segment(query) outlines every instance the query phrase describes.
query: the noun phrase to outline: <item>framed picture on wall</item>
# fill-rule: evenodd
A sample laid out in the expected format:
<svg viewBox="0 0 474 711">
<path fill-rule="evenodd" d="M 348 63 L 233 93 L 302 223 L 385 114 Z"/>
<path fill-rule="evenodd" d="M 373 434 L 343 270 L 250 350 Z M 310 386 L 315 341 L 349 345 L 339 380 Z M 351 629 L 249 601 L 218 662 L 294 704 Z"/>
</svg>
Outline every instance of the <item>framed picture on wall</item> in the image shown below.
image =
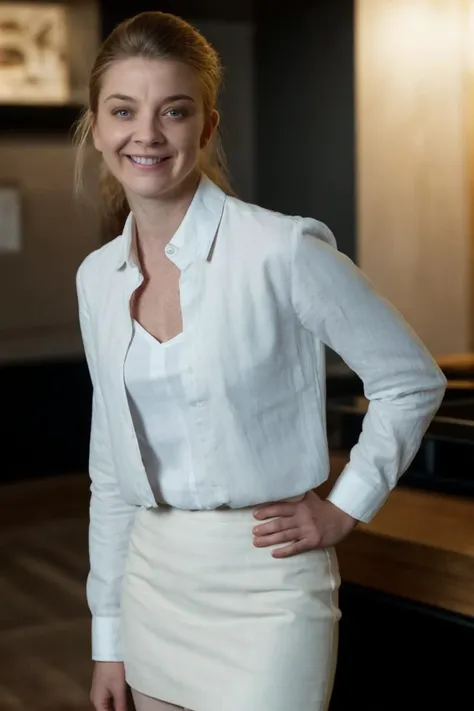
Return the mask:
<svg viewBox="0 0 474 711">
<path fill-rule="evenodd" d="M 0 0 L 0 131 L 11 133 L 26 132 L 30 133 L 68 131 L 86 102 L 88 74 L 100 40 L 98 3 L 94 0 L 51 0 L 44 2 L 33 0 L 27 2 L 12 0 Z"/>
</svg>

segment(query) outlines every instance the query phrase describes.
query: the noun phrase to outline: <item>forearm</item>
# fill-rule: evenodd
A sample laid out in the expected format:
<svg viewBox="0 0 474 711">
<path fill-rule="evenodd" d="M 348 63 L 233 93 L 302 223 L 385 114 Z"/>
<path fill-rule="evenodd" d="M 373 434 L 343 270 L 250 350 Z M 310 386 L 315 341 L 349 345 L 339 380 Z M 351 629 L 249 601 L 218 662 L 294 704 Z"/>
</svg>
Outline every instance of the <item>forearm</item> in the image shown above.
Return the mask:
<svg viewBox="0 0 474 711">
<path fill-rule="evenodd" d="M 363 423 L 362 432 L 356 445 L 351 449 L 349 461 L 334 486 L 328 497 L 332 503 L 358 520 L 368 522 L 382 506 L 402 475 L 407 469 L 418 451 L 425 433 L 440 404 L 444 391 L 444 383 L 440 380 L 439 387 L 425 392 L 413 393 L 392 401 L 371 401 Z"/>
<path fill-rule="evenodd" d="M 122 653 L 120 631 L 120 603 L 122 582 L 131 532 L 137 509 L 125 503 L 117 493 L 99 491 L 93 485 L 92 491 L 89 535 L 90 569 L 87 585 L 87 598 L 92 617 L 92 658 L 97 661 L 122 661 Z"/>
</svg>

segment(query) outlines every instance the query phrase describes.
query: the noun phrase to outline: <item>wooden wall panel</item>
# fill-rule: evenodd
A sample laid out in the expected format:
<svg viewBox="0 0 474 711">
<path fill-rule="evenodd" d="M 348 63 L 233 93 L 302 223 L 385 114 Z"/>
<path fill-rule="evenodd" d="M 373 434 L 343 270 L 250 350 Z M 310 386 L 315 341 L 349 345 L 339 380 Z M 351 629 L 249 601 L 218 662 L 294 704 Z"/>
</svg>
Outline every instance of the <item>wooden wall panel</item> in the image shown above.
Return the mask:
<svg viewBox="0 0 474 711">
<path fill-rule="evenodd" d="M 472 347 L 471 313 L 473 309 L 472 262 L 473 223 L 471 218 L 473 161 L 469 162 L 472 109 L 472 74 L 469 68 L 474 38 L 471 1 L 466 0 L 356 0 L 356 46 L 355 50 L 358 262 L 380 290 L 403 314 L 436 355 L 464 352 Z"/>
</svg>

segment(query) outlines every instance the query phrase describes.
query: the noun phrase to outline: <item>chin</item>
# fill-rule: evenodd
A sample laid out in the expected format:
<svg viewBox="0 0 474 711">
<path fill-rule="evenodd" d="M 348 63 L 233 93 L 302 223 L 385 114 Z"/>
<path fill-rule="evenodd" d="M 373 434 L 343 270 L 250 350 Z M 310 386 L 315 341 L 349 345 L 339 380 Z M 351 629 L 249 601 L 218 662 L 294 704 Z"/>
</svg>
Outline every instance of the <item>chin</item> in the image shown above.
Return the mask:
<svg viewBox="0 0 474 711">
<path fill-rule="evenodd" d="M 139 197 L 146 199 L 158 198 L 172 192 L 179 191 L 190 185 L 190 180 L 194 178 L 192 172 L 181 176 L 170 176 L 159 179 L 153 178 L 137 181 L 127 181 L 127 190 Z"/>
<path fill-rule="evenodd" d="M 169 180 L 163 180 L 159 181 L 155 181 L 153 184 L 150 180 L 150 185 L 135 185 L 137 194 L 141 194 L 144 196 L 157 196 L 162 195 L 174 190 L 179 185 L 179 181 Z"/>
</svg>

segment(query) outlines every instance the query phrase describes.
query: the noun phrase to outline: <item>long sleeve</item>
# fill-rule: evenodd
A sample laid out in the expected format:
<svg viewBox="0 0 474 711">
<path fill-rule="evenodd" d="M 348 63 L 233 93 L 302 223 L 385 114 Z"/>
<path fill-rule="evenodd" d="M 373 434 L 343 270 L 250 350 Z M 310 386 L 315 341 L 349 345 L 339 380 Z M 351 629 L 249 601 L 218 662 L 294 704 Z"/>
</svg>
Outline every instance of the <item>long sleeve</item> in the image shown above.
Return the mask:
<svg viewBox="0 0 474 711">
<path fill-rule="evenodd" d="M 332 503 L 357 519 L 367 523 L 376 514 L 417 453 L 426 430 L 441 403 L 446 388 L 446 380 L 433 358 L 412 330 L 393 307 L 377 294 L 368 279 L 349 258 L 337 251 L 332 234 L 325 225 L 314 220 L 301 218 L 296 221 L 292 244 L 292 295 L 294 308 L 301 324 L 337 353 L 362 380 L 369 404 L 359 440 L 350 452 L 350 459 L 328 497 Z"/>
<path fill-rule="evenodd" d="M 86 357 L 93 387 L 92 417 L 89 462 L 91 485 L 89 540 L 90 570 L 87 583 L 87 599 L 92 615 L 92 658 L 97 661 L 122 661 L 120 630 L 120 603 L 121 585 L 130 534 L 136 509 L 124 501 L 120 494 L 117 477 L 114 467 L 105 408 L 97 372 L 93 338 L 91 332 L 89 311 L 81 280 L 81 269 L 78 271 L 77 282 L 80 324 Z"/>
</svg>

